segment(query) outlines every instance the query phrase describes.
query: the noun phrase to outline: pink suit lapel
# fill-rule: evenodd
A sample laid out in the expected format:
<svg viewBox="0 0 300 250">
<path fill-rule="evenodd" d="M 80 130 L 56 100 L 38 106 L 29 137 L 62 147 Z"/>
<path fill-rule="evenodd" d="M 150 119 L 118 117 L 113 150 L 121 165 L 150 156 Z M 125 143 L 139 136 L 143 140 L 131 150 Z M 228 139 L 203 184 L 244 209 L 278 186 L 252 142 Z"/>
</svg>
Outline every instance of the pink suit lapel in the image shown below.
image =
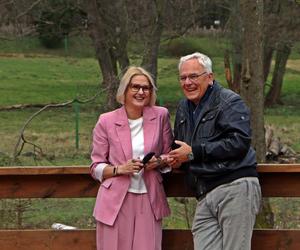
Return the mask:
<svg viewBox="0 0 300 250">
<path fill-rule="evenodd" d="M 124 155 L 126 160 L 132 159 L 132 150 L 131 135 L 126 112 L 124 107 L 125 106 L 121 107 L 117 113 L 118 117 L 117 116 L 118 120 L 115 123 L 117 134 L 118 138 L 119 136 L 120 141 L 123 151 Z"/>
<path fill-rule="evenodd" d="M 123 152 L 126 159 L 127 160 L 132 158 L 132 148 L 131 135 L 126 112 L 124 105 L 117 113 L 118 119 L 115 123 L 117 134 L 120 140 Z M 147 106 L 143 111 L 143 122 L 144 144 L 144 152 L 145 154 L 151 151 L 153 151 L 152 146 L 155 136 L 157 129 L 158 124 L 157 122 L 157 118 L 152 108 Z"/>
<path fill-rule="evenodd" d="M 146 154 L 150 152 L 151 151 L 153 151 L 152 146 L 154 139 L 155 132 L 157 131 L 157 118 L 152 108 L 147 106 L 147 107 L 144 108 L 143 113 L 143 123 L 144 143 L 144 153 Z"/>
</svg>

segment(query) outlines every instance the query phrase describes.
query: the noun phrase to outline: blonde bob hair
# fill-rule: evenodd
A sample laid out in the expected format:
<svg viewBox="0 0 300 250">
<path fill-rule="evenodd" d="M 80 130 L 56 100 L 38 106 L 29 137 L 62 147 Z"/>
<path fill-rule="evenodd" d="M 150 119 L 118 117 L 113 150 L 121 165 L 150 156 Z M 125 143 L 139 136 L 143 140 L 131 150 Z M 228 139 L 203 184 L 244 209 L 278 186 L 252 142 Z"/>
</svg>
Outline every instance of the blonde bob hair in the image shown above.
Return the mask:
<svg viewBox="0 0 300 250">
<path fill-rule="evenodd" d="M 125 101 L 125 93 L 130 83 L 132 78 L 137 75 L 143 75 L 147 78 L 149 82 L 152 87 L 151 95 L 150 99 L 149 106 L 151 106 L 155 105 L 156 99 L 157 98 L 156 93 L 157 89 L 154 83 L 153 76 L 152 78 L 151 74 L 141 67 L 134 66 L 130 66 L 126 71 L 122 77 L 117 91 L 116 98 L 117 102 L 124 105 Z"/>
</svg>

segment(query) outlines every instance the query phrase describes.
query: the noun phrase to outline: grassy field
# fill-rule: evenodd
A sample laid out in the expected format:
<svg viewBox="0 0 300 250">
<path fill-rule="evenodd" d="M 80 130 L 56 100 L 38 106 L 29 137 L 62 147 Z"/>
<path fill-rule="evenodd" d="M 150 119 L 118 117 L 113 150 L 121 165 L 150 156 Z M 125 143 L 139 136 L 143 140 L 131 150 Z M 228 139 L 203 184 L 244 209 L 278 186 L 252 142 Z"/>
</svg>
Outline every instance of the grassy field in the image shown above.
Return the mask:
<svg viewBox="0 0 300 250">
<path fill-rule="evenodd" d="M 99 88 L 101 77 L 97 61 L 90 57 L 79 57 L 61 56 L 61 51 L 58 50 L 56 56 L 53 51 L 47 54 L 35 54 L 27 52 L 11 51 L 11 47 L 7 53 L 1 52 L 0 61 L 0 107 L 18 104 L 40 104 L 65 102 L 74 98 L 85 99 L 92 96 Z M 46 157 L 33 159 L 27 156 L 32 149 L 31 147 L 26 147 L 17 164 L 22 165 L 39 165 L 88 164 L 90 147 L 91 131 L 102 109 L 105 99 L 104 94 L 97 98 L 94 102 L 86 104 L 80 106 L 79 123 L 79 151 L 75 147 L 75 113 L 72 106 L 56 109 L 52 109 L 44 112 L 33 120 L 28 127 L 25 134 L 26 138 L 38 145 L 43 145 L 43 151 Z M 282 99 L 285 104 L 265 111 L 265 122 L 272 125 L 282 142 L 292 147 L 295 151 L 300 152 L 300 141 L 299 137 L 300 125 L 300 55 L 297 59 L 297 53 L 293 53 L 293 59 L 289 61 L 284 80 Z M 177 57 L 159 57 L 158 72 L 158 98 L 160 103 L 169 108 L 173 119 L 176 105 L 182 95 L 177 78 Z M 0 165 L 8 165 L 8 157 L 13 154 L 15 145 L 17 141 L 20 129 L 25 122 L 37 109 L 30 109 L 0 112 L 0 135 L 2 139 L 0 143 Z M 224 85 L 223 60 L 221 56 L 213 56 L 215 76 Z M 209 47 L 206 40 L 199 40 L 205 44 L 198 47 Z M 139 58 L 132 61 L 138 65 Z"/>
<path fill-rule="evenodd" d="M 0 107 L 18 104 L 40 104 L 66 102 L 75 98 L 86 99 L 98 91 L 101 78 L 99 67 L 88 39 L 69 40 L 69 47 L 50 51 L 41 48 L 35 39 L 28 38 L 11 42 L 0 43 Z M 106 96 L 102 94 L 92 102 L 80 106 L 79 121 L 79 150 L 75 146 L 75 112 L 72 106 L 56 109 L 51 109 L 42 113 L 31 122 L 24 135 L 27 139 L 42 147 L 44 155 L 32 156 L 32 147 L 27 145 L 17 162 L 11 162 L 10 158 L 13 154 L 20 130 L 27 119 L 39 109 L 29 108 L 21 110 L 0 111 L 0 165 L 89 165 L 90 157 L 91 133 L 99 115 L 102 111 Z M 276 134 L 281 140 L 300 154 L 300 46 L 296 45 L 294 49 L 285 74 L 282 95 L 284 105 L 265 110 L 265 121 L 274 127 Z M 94 199 L 39 200 L 21 201 L 29 207 L 22 215 L 23 221 L 22 228 L 34 227 L 49 228 L 54 221 L 81 227 L 93 227 L 93 220 L 91 216 Z M 171 56 L 178 44 L 162 43 L 158 67 L 158 98 L 160 103 L 170 109 L 172 121 L 177 102 L 182 97 L 177 78 L 177 56 Z M 221 83 L 225 84 L 223 68 L 223 59 L 222 54 L 227 45 L 222 39 L 194 38 L 188 38 L 177 43 L 187 43 L 189 48 L 205 52 L 213 58 L 216 77 Z M 164 222 L 165 227 L 178 228 L 184 228 L 190 226 L 195 200 L 188 200 L 188 211 L 183 204 L 170 199 L 173 215 Z M 6 211 L 3 215 L 16 214 L 8 208 L 17 201 L 4 200 L 0 204 L 1 211 Z M 1 227 L 16 228 L 16 216 L 2 223 Z M 140 47 L 130 44 L 131 53 L 140 51 Z M 133 57 L 132 64 L 138 64 L 140 59 L 137 55 Z M 294 201 L 290 207 L 299 207 L 299 201 Z M 279 200 L 273 200 L 274 205 L 278 204 Z"/>
</svg>

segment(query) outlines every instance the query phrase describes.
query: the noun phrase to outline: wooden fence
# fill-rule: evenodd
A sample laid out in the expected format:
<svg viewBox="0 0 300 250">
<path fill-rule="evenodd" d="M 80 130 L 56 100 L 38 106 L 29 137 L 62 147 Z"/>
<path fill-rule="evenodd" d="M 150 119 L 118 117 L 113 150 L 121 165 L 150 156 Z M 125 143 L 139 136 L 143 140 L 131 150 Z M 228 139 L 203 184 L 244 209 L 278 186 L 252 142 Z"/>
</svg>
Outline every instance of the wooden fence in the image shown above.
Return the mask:
<svg viewBox="0 0 300 250">
<path fill-rule="evenodd" d="M 0 167 L 0 198 L 66 198 L 95 197 L 98 189 L 98 183 L 90 177 L 88 166 L 70 166 L 56 167 Z M 70 249 L 75 250 L 95 250 L 95 230 L 91 229 L 65 230 L 35 229 L 33 230 L 0 230 L 0 250 L 66 250 Z M 300 164 L 261 164 L 258 167 L 262 189 L 263 197 L 300 197 Z M 265 229 L 263 230 L 254 230 L 252 241 L 252 249 L 259 250 L 300 250 L 300 230 L 285 230 Z M 193 250 L 192 236 L 189 230 L 177 230 L 165 229 L 163 232 L 163 250 Z M 191 197 L 192 195 L 185 186 L 184 182 L 183 173 L 174 171 L 165 182 L 165 188 L 168 197 Z"/>
</svg>

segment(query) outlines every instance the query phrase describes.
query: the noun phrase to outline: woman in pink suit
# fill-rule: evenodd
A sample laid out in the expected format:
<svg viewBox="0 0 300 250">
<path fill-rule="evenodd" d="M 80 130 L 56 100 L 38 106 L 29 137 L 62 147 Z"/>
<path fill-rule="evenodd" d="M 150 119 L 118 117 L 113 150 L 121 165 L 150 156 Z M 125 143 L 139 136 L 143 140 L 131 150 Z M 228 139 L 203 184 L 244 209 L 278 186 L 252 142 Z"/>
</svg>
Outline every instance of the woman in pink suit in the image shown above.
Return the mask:
<svg viewBox="0 0 300 250">
<path fill-rule="evenodd" d="M 162 218 L 169 215 L 170 211 L 162 183 L 161 172 L 169 171 L 164 162 L 164 155 L 170 151 L 173 137 L 168 112 L 166 108 L 155 106 L 156 96 L 156 88 L 152 77 L 147 71 L 140 67 L 130 67 L 121 79 L 116 98 L 118 102 L 122 104 L 121 108 L 101 115 L 93 131 L 93 142 L 91 172 L 93 177 L 101 182 L 93 214 L 97 223 L 97 250 L 160 250 L 162 238 Z M 155 156 L 144 166 L 141 160 L 149 152 L 154 152 Z"/>
</svg>

